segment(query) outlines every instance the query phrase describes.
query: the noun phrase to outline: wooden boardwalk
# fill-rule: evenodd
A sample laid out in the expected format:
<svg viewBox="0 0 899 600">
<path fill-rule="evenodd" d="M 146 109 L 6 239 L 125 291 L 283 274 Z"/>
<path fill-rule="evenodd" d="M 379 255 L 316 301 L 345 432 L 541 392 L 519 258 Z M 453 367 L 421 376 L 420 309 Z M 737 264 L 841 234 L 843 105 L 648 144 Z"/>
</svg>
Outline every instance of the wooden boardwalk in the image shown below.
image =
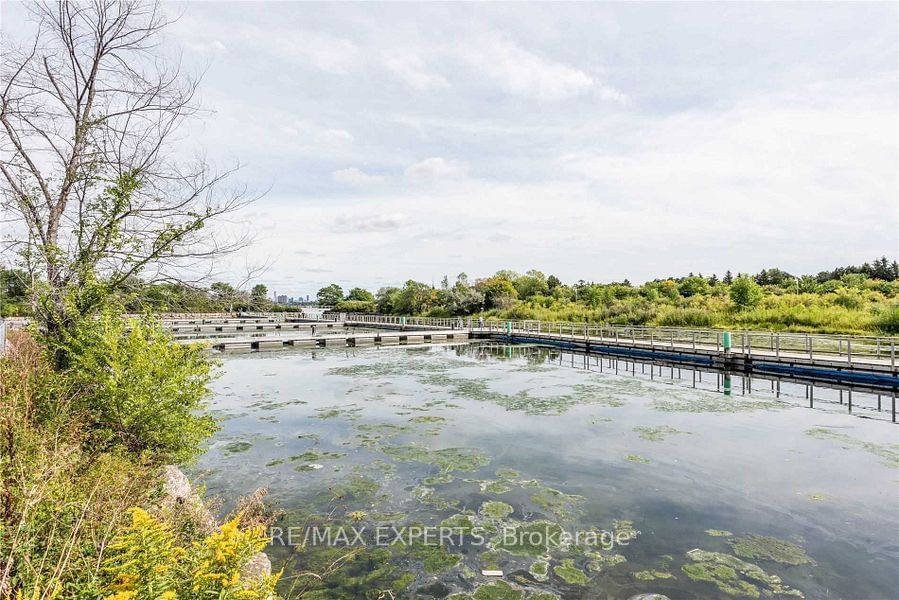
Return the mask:
<svg viewBox="0 0 899 600">
<path fill-rule="evenodd" d="M 694 343 L 635 340 L 604 336 L 587 335 L 583 337 L 557 333 L 513 331 L 509 334 L 486 328 L 475 328 L 471 330 L 473 338 L 508 339 L 514 342 L 562 342 L 569 346 L 591 351 L 599 351 L 603 349 L 627 349 L 654 354 L 663 359 L 671 355 L 696 358 L 698 362 L 705 362 L 738 368 L 749 367 L 760 364 L 777 364 L 815 368 L 862 371 L 899 377 L 895 359 L 891 357 L 879 357 L 866 355 L 828 354 L 819 353 L 810 357 L 808 353 L 803 353 L 792 350 L 774 350 L 759 348 L 746 350 L 738 348 L 726 350 L 719 345 L 703 343 Z"/>
<path fill-rule="evenodd" d="M 343 314 L 317 321 L 302 320 L 301 315 L 202 316 L 196 319 L 180 315 L 165 321 L 166 328 L 182 341 L 206 341 L 217 350 L 257 350 L 290 347 L 305 348 L 428 343 L 466 340 L 470 338 L 549 345 L 580 351 L 711 366 L 734 371 L 755 371 L 851 381 L 884 387 L 899 388 L 899 338 L 770 332 L 738 331 L 730 333 L 714 330 L 524 321 L 475 320 L 471 318 L 431 318 Z"/>
<path fill-rule="evenodd" d="M 855 381 L 884 387 L 899 388 L 899 338 L 884 337 L 806 334 L 800 333 L 707 330 L 529 321 L 469 320 L 463 322 L 473 338 L 551 345 L 588 352 L 602 352 L 647 359 L 711 365 L 729 370 L 800 374 L 804 376 Z M 462 318 L 438 319 L 368 315 L 348 315 L 345 324 L 366 327 L 396 327 L 405 328 L 463 326 Z"/>
<path fill-rule="evenodd" d="M 246 337 L 225 339 L 211 342 L 211 347 L 220 351 L 247 350 L 269 350 L 287 348 L 306 348 L 378 346 L 423 344 L 468 341 L 469 335 L 468 331 L 453 330 L 403 331 L 394 330 L 371 333 L 351 332 L 345 334 L 341 333 L 332 335 L 284 335 L 277 337 Z"/>
</svg>

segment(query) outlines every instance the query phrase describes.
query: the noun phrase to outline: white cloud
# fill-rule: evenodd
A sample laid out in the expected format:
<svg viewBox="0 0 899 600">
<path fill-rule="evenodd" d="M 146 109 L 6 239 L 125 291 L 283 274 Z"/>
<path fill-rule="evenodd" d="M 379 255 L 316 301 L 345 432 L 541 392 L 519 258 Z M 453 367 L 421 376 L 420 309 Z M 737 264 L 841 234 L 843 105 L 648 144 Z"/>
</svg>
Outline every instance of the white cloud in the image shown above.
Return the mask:
<svg viewBox="0 0 899 600">
<path fill-rule="evenodd" d="M 390 72 L 412 88 L 421 91 L 426 91 L 449 88 L 450 84 L 442 75 L 429 71 L 427 64 L 418 56 L 405 54 L 388 57 L 384 62 L 385 66 Z"/>
<path fill-rule="evenodd" d="M 210 64 L 202 89 L 206 105 L 216 110 L 185 137 L 217 159 L 233 157 L 248 165 L 236 179 L 273 192 L 260 202 L 257 223 L 276 226 L 251 248 L 260 259 L 285 253 L 271 276 L 286 278 L 303 260 L 364 285 L 400 283 L 409 276 L 424 281 L 465 270 L 472 278 L 500 268 L 540 268 L 567 280 L 644 279 L 666 274 L 756 270 L 776 265 L 797 272 L 811 272 L 895 252 L 899 199 L 895 178 L 899 149 L 895 87 L 898 53 L 895 4 L 809 6 L 769 4 L 720 12 L 695 4 L 686 22 L 664 10 L 634 11 L 621 4 L 519 5 L 514 16 L 486 5 L 392 6 L 374 12 L 359 4 L 328 5 L 275 3 L 262 12 L 247 3 L 188 3 L 178 29 L 182 45 L 223 40 L 228 54 L 217 57 L 192 50 L 184 56 L 200 69 Z M 296 223 L 303 223 L 302 245 L 328 257 L 325 265 L 289 250 L 297 245 Z M 783 36 L 783 23 L 802 24 Z"/>
<path fill-rule="evenodd" d="M 227 51 L 225 44 L 217 39 L 212 40 L 189 40 L 185 41 L 185 46 L 189 51 L 204 54 L 214 54 L 223 53 Z"/>
<path fill-rule="evenodd" d="M 405 175 L 413 179 L 425 180 L 426 179 L 443 179 L 463 177 L 467 174 L 467 167 L 463 162 L 437 157 L 432 157 L 409 166 L 405 171 Z"/>
<path fill-rule="evenodd" d="M 546 100 L 560 100 L 587 93 L 593 89 L 596 82 L 588 73 L 571 66 L 542 57 L 521 47 L 506 35 L 491 32 L 481 36 L 474 44 L 464 47 L 463 54 L 470 63 L 481 72 L 494 80 L 506 91 L 512 94 Z"/>
<path fill-rule="evenodd" d="M 338 183 L 356 186 L 375 185 L 380 184 L 386 181 L 386 177 L 378 175 L 372 175 L 354 167 L 332 171 L 332 179 Z"/>
<path fill-rule="evenodd" d="M 356 44 L 348 39 L 331 35 L 327 33 L 314 31 L 262 30 L 254 28 L 250 34 L 260 44 L 273 49 L 283 58 L 302 65 L 310 65 L 323 72 L 335 74 L 345 74 L 359 67 L 363 60 L 364 54 Z"/>
<path fill-rule="evenodd" d="M 357 213 L 340 215 L 332 222 L 332 230 L 339 233 L 363 233 L 392 231 L 402 227 L 408 222 L 404 213 L 391 213 L 371 212 L 369 213 Z"/>
<path fill-rule="evenodd" d="M 308 121 L 296 120 L 281 127 L 282 132 L 291 137 L 301 138 L 305 143 L 323 146 L 330 148 L 345 146 L 354 142 L 354 137 L 351 133 L 344 129 L 334 128 L 324 128 Z"/>
</svg>

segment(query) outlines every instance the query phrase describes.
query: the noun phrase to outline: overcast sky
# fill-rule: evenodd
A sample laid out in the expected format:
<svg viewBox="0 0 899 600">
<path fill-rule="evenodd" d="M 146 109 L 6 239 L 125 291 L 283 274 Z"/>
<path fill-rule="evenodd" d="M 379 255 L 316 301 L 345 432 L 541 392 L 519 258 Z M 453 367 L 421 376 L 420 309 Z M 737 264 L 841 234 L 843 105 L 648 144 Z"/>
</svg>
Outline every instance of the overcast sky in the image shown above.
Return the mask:
<svg viewBox="0 0 899 600">
<path fill-rule="evenodd" d="M 214 111 L 196 125 L 184 142 L 216 161 L 245 163 L 239 179 L 269 193 L 245 214 L 258 233 L 248 261 L 274 260 L 264 279 L 270 289 L 290 295 L 311 294 L 330 281 L 375 289 L 411 278 L 436 283 L 445 275 L 486 276 L 500 268 L 541 270 L 566 280 L 642 280 L 691 272 L 755 271 L 771 265 L 802 273 L 899 252 L 899 3 L 407 4 L 217 3 L 166 3 L 182 19 L 169 30 L 166 45 L 182 49 L 186 65 L 206 69 L 201 102 Z M 21 12 L 6 5 L 3 28 L 15 27 Z"/>
</svg>

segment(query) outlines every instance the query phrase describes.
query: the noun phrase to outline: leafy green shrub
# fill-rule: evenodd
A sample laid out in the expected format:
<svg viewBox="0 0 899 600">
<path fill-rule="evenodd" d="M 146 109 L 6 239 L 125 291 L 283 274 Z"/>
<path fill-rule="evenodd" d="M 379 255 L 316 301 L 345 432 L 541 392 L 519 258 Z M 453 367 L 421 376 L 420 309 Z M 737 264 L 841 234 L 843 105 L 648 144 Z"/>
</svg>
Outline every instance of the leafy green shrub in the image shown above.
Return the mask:
<svg viewBox="0 0 899 600">
<path fill-rule="evenodd" d="M 114 313 L 107 313 L 94 320 L 84 320 L 67 339 L 66 347 L 71 365 L 66 374 L 84 389 L 81 407 L 91 422 L 92 434 L 109 447 L 120 445 L 156 464 L 188 462 L 199 453 L 201 443 L 217 429 L 211 416 L 201 414 L 213 365 L 200 345 L 176 345 L 157 323 L 148 319 L 127 321 Z"/>
<path fill-rule="evenodd" d="M 365 300 L 342 300 L 335 305 L 331 310 L 350 313 L 377 313 L 377 305 L 373 300 L 369 301 Z"/>
<path fill-rule="evenodd" d="M 685 278 L 679 285 L 678 290 L 681 296 L 685 297 L 689 297 L 697 295 L 704 295 L 709 293 L 710 287 L 707 280 L 702 277 L 693 276 Z"/>
<path fill-rule="evenodd" d="M 664 312 L 658 322 L 659 325 L 666 326 L 708 328 L 715 326 L 715 314 L 698 309 L 681 309 L 679 308 Z"/>
<path fill-rule="evenodd" d="M 86 417 L 78 408 L 82 392 L 68 376 L 53 369 L 44 348 L 23 332 L 10 332 L 6 354 L 0 360 L 0 485 L 0 564 L 11 566 L 2 585 L 16 598 L 48 597 L 97 598 L 97 546 L 106 539 L 128 507 L 144 501 L 154 485 L 154 471 L 119 452 L 101 452 L 91 444 Z"/>
<path fill-rule="evenodd" d="M 761 287 L 754 281 L 750 277 L 738 277 L 731 285 L 729 292 L 732 302 L 736 305 L 739 310 L 744 310 L 755 306 L 761 301 L 763 294 Z"/>
<path fill-rule="evenodd" d="M 863 302 L 861 295 L 856 290 L 842 289 L 833 298 L 833 304 L 850 309 L 856 309 L 860 308 Z"/>
<path fill-rule="evenodd" d="M 896 304 L 879 312 L 874 321 L 876 327 L 882 332 L 890 334 L 899 334 L 899 304 Z"/>
</svg>

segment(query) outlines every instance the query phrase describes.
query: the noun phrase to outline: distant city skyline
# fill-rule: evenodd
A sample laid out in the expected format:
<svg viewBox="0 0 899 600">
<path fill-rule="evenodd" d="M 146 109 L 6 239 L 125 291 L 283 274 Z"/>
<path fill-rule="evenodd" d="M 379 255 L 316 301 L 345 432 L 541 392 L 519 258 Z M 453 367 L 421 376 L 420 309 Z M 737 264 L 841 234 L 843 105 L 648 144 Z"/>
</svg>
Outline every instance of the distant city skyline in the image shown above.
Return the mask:
<svg viewBox="0 0 899 600">
<path fill-rule="evenodd" d="M 565 280 L 645 280 L 664 275 L 758 271 L 773 266 L 801 274 L 895 254 L 899 245 L 899 99 L 899 5 L 892 3 L 581 3 L 526 4 L 374 4 L 166 2 L 163 9 L 180 18 L 168 31 L 161 52 L 181 53 L 186 70 L 206 73 L 199 94 L 208 111 L 183 134 L 183 155 L 202 153 L 217 165 L 244 164 L 234 182 L 268 194 L 240 215 L 257 236 L 248 251 L 216 266 L 216 279 L 242 282 L 246 265 L 271 264 L 257 280 L 289 296 L 310 293 L 331 282 L 374 290 L 412 278 L 428 283 L 463 272 L 474 278 L 502 269 L 537 269 Z M 24 34 L 24 8 L 16 2 L 2 3 L 2 30 L 12 38 Z"/>
</svg>

